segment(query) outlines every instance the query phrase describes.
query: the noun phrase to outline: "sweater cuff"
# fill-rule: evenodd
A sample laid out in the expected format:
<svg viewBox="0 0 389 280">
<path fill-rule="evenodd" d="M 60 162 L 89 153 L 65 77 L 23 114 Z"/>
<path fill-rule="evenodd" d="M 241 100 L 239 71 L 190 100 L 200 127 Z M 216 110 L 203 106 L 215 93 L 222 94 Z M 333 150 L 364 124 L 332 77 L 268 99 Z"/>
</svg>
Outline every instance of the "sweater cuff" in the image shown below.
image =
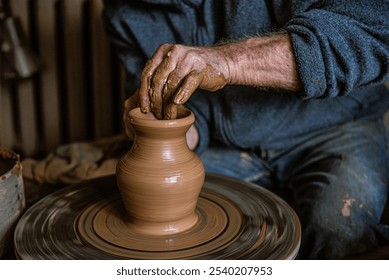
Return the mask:
<svg viewBox="0 0 389 280">
<path fill-rule="evenodd" d="M 321 51 L 317 41 L 316 42 L 309 38 L 299 35 L 295 33 L 292 33 L 291 36 L 294 53 L 296 59 L 297 69 L 300 79 L 303 85 L 304 90 L 300 92 L 300 97 L 304 99 L 323 96 L 326 91 L 326 79 L 324 71 L 325 68 Z"/>
<path fill-rule="evenodd" d="M 327 82 L 325 72 L 325 65 L 319 41 L 313 36 L 311 31 L 306 27 L 295 23 L 286 27 L 285 28 L 290 35 L 292 41 L 292 45 L 297 66 L 297 70 L 304 89 L 300 94 L 300 98 L 307 99 L 317 97 L 325 97 L 327 89 L 326 86 Z"/>
</svg>

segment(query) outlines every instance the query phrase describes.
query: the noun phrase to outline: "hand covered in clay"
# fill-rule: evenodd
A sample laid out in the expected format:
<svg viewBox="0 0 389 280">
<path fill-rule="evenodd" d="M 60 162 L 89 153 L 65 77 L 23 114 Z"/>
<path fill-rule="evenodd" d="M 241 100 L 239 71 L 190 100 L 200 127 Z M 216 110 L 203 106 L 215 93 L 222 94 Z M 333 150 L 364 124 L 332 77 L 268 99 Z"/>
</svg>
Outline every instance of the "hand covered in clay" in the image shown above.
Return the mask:
<svg viewBox="0 0 389 280">
<path fill-rule="evenodd" d="M 292 92 L 298 92 L 302 90 L 302 84 L 299 77 L 290 38 L 287 33 L 282 33 L 261 37 L 250 38 L 242 41 L 210 47 L 199 47 L 165 44 L 160 46 L 155 53 L 147 63 L 142 73 L 140 86 L 138 90 L 125 104 L 125 122 L 130 109 L 140 107 L 143 112 L 153 112 L 158 119 L 172 119 L 176 117 L 177 107 L 185 103 L 197 88 L 215 92 L 228 84 L 282 89 Z M 131 128 L 126 126 L 127 134 L 131 136 Z"/>
<path fill-rule="evenodd" d="M 224 87 L 227 83 L 226 78 L 228 75 L 228 65 L 225 57 L 218 47 L 196 47 L 180 45 L 175 45 L 163 44 L 159 48 L 147 63 L 142 73 L 141 83 L 138 94 L 141 110 L 144 112 L 152 111 L 158 119 L 175 119 L 177 111 L 177 106 L 185 103 L 197 88 L 199 88 L 210 91 L 216 91 Z"/>
</svg>

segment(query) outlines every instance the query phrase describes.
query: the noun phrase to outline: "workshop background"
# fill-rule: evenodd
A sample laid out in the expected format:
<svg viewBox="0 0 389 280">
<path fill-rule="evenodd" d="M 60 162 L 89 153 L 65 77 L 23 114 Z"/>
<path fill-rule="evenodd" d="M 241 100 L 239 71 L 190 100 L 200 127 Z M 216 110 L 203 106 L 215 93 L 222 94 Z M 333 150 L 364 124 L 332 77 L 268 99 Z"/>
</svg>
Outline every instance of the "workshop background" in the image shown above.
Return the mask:
<svg viewBox="0 0 389 280">
<path fill-rule="evenodd" d="M 107 137 L 122 132 L 122 106 L 124 99 L 124 72 L 116 58 L 105 34 L 102 19 L 102 11 L 103 5 L 101 0 L 2 0 L 8 17 L 12 17 L 16 23 L 20 21 L 19 40 L 21 46 L 7 42 L 7 30 L 2 27 L 1 44 L 2 58 L 0 62 L 1 75 L 0 88 L 0 145 L 18 152 L 23 157 L 40 157 L 53 150 L 61 144 Z M 29 49 L 37 58 L 40 68 L 30 77 L 19 77 L 5 72 L 14 66 L 6 57 L 13 57 L 20 47 Z"/>
</svg>

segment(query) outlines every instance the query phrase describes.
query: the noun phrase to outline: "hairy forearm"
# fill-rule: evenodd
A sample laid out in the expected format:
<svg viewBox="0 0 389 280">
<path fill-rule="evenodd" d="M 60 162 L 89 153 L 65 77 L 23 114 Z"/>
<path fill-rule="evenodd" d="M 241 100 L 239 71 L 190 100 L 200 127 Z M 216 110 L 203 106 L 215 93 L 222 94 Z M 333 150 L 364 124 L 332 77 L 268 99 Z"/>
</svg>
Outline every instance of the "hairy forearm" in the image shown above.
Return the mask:
<svg viewBox="0 0 389 280">
<path fill-rule="evenodd" d="M 227 78 L 228 84 L 239 85 L 246 85 L 258 87 L 264 87 L 277 88 L 292 91 L 299 91 L 302 87 L 298 74 L 290 38 L 288 34 L 275 34 L 269 36 L 252 38 L 235 43 L 222 45 L 220 47 L 225 55 L 228 66 L 224 74 Z"/>
</svg>

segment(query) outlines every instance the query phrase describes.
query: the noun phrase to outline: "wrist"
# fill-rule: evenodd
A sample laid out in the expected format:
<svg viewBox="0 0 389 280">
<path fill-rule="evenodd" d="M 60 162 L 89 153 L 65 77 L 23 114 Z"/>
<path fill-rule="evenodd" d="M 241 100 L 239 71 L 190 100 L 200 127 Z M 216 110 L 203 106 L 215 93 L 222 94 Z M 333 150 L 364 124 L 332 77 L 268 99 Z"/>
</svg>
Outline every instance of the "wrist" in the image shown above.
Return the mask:
<svg viewBox="0 0 389 280">
<path fill-rule="evenodd" d="M 298 91 L 302 88 L 298 73 L 290 38 L 288 34 L 276 34 L 268 36 L 252 38 L 242 41 L 222 46 L 227 66 L 226 80 L 232 85 L 245 85 L 259 87 L 279 88 L 294 91 Z"/>
</svg>

